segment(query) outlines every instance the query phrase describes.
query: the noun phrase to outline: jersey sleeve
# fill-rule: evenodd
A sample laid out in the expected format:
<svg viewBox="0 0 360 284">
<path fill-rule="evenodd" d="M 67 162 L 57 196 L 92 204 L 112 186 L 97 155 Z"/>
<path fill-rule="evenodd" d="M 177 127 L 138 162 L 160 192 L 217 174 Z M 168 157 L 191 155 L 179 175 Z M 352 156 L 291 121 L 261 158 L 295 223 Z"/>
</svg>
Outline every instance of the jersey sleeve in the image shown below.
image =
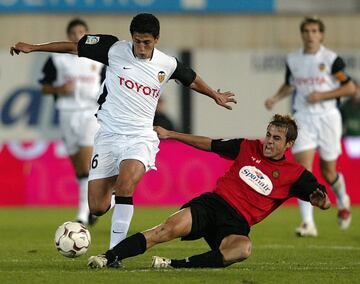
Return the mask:
<svg viewBox="0 0 360 284">
<path fill-rule="evenodd" d="M 291 84 L 291 75 L 292 77 L 291 71 L 287 63 L 286 65 L 285 80 L 285 84 L 290 86 Z"/>
<path fill-rule="evenodd" d="M 119 41 L 117 37 L 110 35 L 102 35 L 99 34 L 95 35 L 86 35 L 82 37 L 78 43 L 78 57 L 85 57 L 102 63 L 109 66 L 108 54 L 110 49 L 115 42 Z"/>
<path fill-rule="evenodd" d="M 177 66 L 175 70 L 171 76 L 170 79 L 176 79 L 180 81 L 183 85 L 188 86 L 194 81 L 196 77 L 196 73 L 189 67 L 186 66 L 180 62 L 176 59 Z"/>
<path fill-rule="evenodd" d="M 103 65 L 101 69 L 100 76 L 100 83 L 101 83 L 105 80 L 106 74 L 106 67 L 107 69 L 106 65 Z"/>
<path fill-rule="evenodd" d="M 345 71 L 345 67 L 346 67 L 345 63 L 342 58 L 338 56 L 332 64 L 331 73 L 341 84 L 341 85 L 345 84 L 351 80 L 350 76 L 347 75 Z"/>
<path fill-rule="evenodd" d="M 39 83 L 43 85 L 46 84 L 51 84 L 56 80 L 57 76 L 57 71 L 53 61 L 52 57 L 49 57 L 46 62 L 42 69 L 43 77 L 43 78 L 39 80 Z"/>
<path fill-rule="evenodd" d="M 291 186 L 290 190 L 290 194 L 291 196 L 299 198 L 305 201 L 310 201 L 310 194 L 311 194 L 318 189 L 319 189 L 325 193 L 326 193 L 326 189 L 324 185 L 320 184 L 312 173 L 307 170 L 304 170 L 304 171 L 296 182 Z"/>
<path fill-rule="evenodd" d="M 216 139 L 211 141 L 211 151 L 225 157 L 230 159 L 235 160 L 238 155 L 240 151 L 240 146 L 242 142 L 245 139 L 234 139 L 226 140 L 220 139 Z"/>
</svg>

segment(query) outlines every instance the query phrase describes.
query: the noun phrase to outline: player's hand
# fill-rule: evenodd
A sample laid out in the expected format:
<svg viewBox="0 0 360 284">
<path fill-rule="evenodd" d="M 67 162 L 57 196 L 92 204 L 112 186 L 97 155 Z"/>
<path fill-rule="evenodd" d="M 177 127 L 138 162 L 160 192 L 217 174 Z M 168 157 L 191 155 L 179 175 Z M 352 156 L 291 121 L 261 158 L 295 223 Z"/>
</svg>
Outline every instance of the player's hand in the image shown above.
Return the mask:
<svg viewBox="0 0 360 284">
<path fill-rule="evenodd" d="M 214 99 L 217 104 L 226 108 L 230 110 L 232 110 L 232 107 L 227 103 L 232 103 L 236 104 L 237 102 L 235 98 L 234 99 L 235 94 L 229 91 L 225 92 L 220 92 L 220 90 L 219 88 L 216 92 Z"/>
<path fill-rule="evenodd" d="M 158 126 L 154 126 L 154 130 L 157 134 L 159 139 L 166 139 L 170 138 L 170 134 L 169 136 L 170 131 L 162 127 Z"/>
<path fill-rule="evenodd" d="M 10 54 L 13 56 L 15 54 L 19 55 L 20 52 L 26 53 L 30 53 L 33 49 L 33 45 L 22 42 L 18 42 L 18 43 L 11 47 L 10 50 Z"/>
<path fill-rule="evenodd" d="M 60 93 L 64 94 L 68 94 L 73 92 L 75 88 L 75 84 L 76 84 L 75 80 L 70 80 L 68 81 L 63 85 L 59 88 L 61 89 Z"/>
<path fill-rule="evenodd" d="M 269 98 L 265 101 L 265 106 L 267 110 L 272 110 L 273 106 L 275 105 L 276 101 L 273 97 Z"/>
<path fill-rule="evenodd" d="M 315 189 L 317 190 L 310 194 L 310 203 L 314 206 L 316 206 L 322 209 L 326 209 L 330 208 L 331 204 L 329 199 L 326 193 L 325 193 L 319 189 Z"/>
<path fill-rule="evenodd" d="M 307 102 L 312 104 L 315 103 L 322 101 L 322 96 L 321 92 L 315 92 L 317 91 L 313 92 L 309 95 L 306 98 Z"/>
</svg>

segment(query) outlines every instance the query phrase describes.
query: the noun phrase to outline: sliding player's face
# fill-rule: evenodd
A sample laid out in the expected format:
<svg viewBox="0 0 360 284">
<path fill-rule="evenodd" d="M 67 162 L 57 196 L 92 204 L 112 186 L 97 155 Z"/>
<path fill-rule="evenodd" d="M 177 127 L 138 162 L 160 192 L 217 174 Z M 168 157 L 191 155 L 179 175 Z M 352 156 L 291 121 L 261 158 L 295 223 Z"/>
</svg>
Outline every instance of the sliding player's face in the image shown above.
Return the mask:
<svg viewBox="0 0 360 284">
<path fill-rule="evenodd" d="M 88 32 L 86 28 L 82 25 L 77 25 L 73 27 L 72 27 L 69 32 L 68 35 L 68 39 L 73 42 L 77 42 Z"/>
<path fill-rule="evenodd" d="M 156 44 L 158 43 L 159 37 L 155 38 L 154 38 L 152 34 L 148 33 L 139 33 L 135 32 L 132 36 L 134 52 L 135 56 L 141 59 L 148 59 L 152 57 L 152 54 Z"/>
<path fill-rule="evenodd" d="M 280 127 L 273 125 L 270 124 L 267 129 L 267 131 L 265 139 L 263 146 L 263 153 L 265 157 L 277 160 L 278 160 L 284 157 L 285 151 L 293 145 L 293 142 L 286 142 L 286 137 L 287 129 L 283 127 Z"/>
</svg>

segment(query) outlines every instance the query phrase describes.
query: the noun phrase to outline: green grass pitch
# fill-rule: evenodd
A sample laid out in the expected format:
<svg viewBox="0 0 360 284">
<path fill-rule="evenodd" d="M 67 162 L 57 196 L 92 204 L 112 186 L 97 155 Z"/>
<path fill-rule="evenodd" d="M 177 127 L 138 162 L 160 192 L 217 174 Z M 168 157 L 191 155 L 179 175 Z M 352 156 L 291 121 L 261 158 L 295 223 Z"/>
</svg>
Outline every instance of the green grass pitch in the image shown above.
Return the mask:
<svg viewBox="0 0 360 284">
<path fill-rule="evenodd" d="M 360 207 L 353 208 L 353 222 L 349 230 L 344 232 L 337 228 L 335 208 L 326 211 L 315 210 L 315 217 L 318 225 L 319 237 L 308 239 L 294 237 L 294 228 L 298 225 L 300 217 L 296 207 L 289 206 L 280 208 L 263 222 L 253 227 L 250 234 L 253 244 L 252 256 L 247 260 L 224 269 L 154 270 L 149 268 L 152 255 L 180 258 L 207 251 L 208 247 L 204 241 L 184 242 L 177 240 L 155 247 L 143 255 L 124 260 L 126 268 L 119 270 L 89 270 L 86 265 L 88 256 L 101 253 L 107 249 L 111 214 L 107 214 L 91 229 L 92 243 L 86 255 L 73 260 L 62 256 L 56 251 L 53 241 L 55 231 L 58 225 L 73 218 L 76 209 L 70 208 L 53 208 L 49 209 L 29 208 L 25 209 L 15 208 L 0 208 L 0 283 L 118 283 L 247 283 L 327 283 L 360 283 Z M 136 208 L 130 234 L 157 225 L 170 213 L 174 212 L 175 208 Z"/>
</svg>

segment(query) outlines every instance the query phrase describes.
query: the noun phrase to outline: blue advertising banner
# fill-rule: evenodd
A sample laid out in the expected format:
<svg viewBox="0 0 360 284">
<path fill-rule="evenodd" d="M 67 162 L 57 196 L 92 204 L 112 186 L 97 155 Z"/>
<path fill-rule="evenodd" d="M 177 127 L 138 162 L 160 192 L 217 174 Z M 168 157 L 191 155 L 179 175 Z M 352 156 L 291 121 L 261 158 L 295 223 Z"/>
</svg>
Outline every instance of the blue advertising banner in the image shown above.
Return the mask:
<svg viewBox="0 0 360 284">
<path fill-rule="evenodd" d="M 12 12 L 13 13 L 63 13 L 70 12 L 93 13 L 126 13 L 149 12 L 172 13 L 271 13 L 274 9 L 274 0 L 0 0 L 0 13 Z"/>
</svg>

